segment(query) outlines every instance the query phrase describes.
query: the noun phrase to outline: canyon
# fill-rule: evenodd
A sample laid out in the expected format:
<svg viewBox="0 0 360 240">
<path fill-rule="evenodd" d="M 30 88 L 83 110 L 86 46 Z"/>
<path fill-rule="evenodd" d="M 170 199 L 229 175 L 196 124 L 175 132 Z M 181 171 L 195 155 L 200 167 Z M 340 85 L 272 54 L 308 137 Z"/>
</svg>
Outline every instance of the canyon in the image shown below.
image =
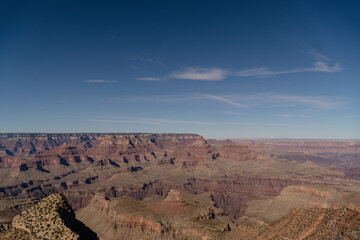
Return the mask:
<svg viewBox="0 0 360 240">
<path fill-rule="evenodd" d="M 20 215 L 55 193 L 63 194 L 57 198 L 61 206 L 74 212 L 72 218 L 84 225 L 100 239 L 297 239 L 319 239 L 323 236 L 343 236 L 343 240 L 359 238 L 360 178 L 360 140 L 340 140 L 228 139 L 224 140 L 206 139 L 197 134 L 101 133 L 82 133 L 56 134 L 34 133 L 2 133 L 0 137 L 0 231 L 4 232 L 0 238 L 11 238 Z M 326 231 L 320 229 L 332 225 Z"/>
</svg>

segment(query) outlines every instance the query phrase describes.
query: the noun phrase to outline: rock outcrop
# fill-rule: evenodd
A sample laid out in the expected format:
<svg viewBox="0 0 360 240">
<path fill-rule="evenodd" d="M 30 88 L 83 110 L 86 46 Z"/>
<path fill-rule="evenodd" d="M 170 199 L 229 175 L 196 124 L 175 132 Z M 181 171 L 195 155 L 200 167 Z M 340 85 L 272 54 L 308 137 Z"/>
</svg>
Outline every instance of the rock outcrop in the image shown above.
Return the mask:
<svg viewBox="0 0 360 240">
<path fill-rule="evenodd" d="M 60 194 L 56 193 L 48 196 L 32 207 L 15 216 L 12 222 L 12 228 L 5 233 L 5 236 L 11 239 L 17 239 L 21 236 L 21 239 L 91 239 L 97 239 L 96 234 L 75 218 L 75 214 L 65 197 Z"/>
<path fill-rule="evenodd" d="M 123 197 L 116 199 L 110 199 L 101 194 L 96 194 L 90 205 L 78 211 L 77 216 L 95 231 L 101 239 L 107 240 L 114 239 L 188 239 L 218 239 L 222 236 L 225 236 L 226 232 L 231 230 L 230 224 L 223 215 L 221 209 L 216 208 L 211 205 L 211 201 L 209 195 L 200 195 L 195 198 L 187 196 L 185 193 L 171 189 L 168 196 L 165 201 L 137 201 L 128 197 Z M 90 216 L 98 216 L 94 219 Z"/>
</svg>

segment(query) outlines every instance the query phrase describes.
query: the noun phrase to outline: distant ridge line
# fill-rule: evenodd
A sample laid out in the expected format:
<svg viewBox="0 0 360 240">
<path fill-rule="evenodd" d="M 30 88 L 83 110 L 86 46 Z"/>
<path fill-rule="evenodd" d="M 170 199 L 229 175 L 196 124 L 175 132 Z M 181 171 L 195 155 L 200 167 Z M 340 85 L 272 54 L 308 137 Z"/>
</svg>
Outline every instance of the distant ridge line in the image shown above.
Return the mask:
<svg viewBox="0 0 360 240">
<path fill-rule="evenodd" d="M 0 138 L 21 137 L 28 137 L 49 136 L 94 136 L 115 135 L 145 135 L 164 136 L 183 136 L 187 135 L 192 136 L 200 136 L 199 134 L 189 133 L 79 133 L 43 133 L 37 132 L 39 133 L 0 133 Z"/>
</svg>

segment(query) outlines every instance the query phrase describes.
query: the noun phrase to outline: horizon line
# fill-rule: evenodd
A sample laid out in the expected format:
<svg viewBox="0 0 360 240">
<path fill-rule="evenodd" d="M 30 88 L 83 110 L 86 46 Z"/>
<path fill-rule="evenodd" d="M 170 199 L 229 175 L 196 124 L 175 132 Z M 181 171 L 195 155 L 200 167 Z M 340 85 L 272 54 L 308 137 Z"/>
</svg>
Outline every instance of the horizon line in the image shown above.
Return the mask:
<svg viewBox="0 0 360 240">
<path fill-rule="evenodd" d="M 196 135 L 204 137 L 202 136 L 204 135 L 196 133 L 178 132 L 0 132 L 0 135 L 7 134 L 171 134 L 184 135 L 186 134 L 191 135 Z M 233 140 L 337 140 L 360 141 L 360 138 L 299 138 L 277 137 L 228 137 L 216 138 L 208 137 L 204 139 L 210 140 L 211 139 L 220 140 L 224 140 L 228 139 Z"/>
</svg>

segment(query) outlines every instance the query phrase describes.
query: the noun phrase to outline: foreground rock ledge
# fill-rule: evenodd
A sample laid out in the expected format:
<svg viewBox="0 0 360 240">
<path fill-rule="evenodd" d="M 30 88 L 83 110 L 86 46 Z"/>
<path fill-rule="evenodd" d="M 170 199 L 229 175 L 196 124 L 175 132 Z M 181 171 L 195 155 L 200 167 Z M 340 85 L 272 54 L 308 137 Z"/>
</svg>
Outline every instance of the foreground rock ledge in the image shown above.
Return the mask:
<svg viewBox="0 0 360 240">
<path fill-rule="evenodd" d="M 96 234 L 82 223 L 75 218 L 75 214 L 65 197 L 62 194 L 56 193 L 48 196 L 32 207 L 15 216 L 12 222 L 12 228 L 5 234 L 7 238 L 14 239 L 67 239 L 71 240 L 80 239 L 98 239 Z"/>
</svg>

